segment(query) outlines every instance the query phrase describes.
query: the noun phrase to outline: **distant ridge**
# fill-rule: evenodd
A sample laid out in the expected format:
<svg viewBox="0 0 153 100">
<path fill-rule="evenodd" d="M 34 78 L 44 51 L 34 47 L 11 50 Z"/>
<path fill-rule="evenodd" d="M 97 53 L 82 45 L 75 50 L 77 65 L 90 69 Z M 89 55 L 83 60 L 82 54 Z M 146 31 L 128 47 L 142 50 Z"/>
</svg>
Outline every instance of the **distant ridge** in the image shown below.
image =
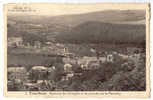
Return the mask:
<svg viewBox="0 0 153 100">
<path fill-rule="evenodd" d="M 145 43 L 145 25 L 137 25 L 119 24 L 115 24 L 105 23 L 93 21 L 90 21 L 79 25 L 74 28 L 69 32 L 57 35 L 58 42 L 59 41 L 73 43 L 107 43 L 114 43 L 118 44 L 123 43 L 133 43 L 138 44 Z"/>
</svg>

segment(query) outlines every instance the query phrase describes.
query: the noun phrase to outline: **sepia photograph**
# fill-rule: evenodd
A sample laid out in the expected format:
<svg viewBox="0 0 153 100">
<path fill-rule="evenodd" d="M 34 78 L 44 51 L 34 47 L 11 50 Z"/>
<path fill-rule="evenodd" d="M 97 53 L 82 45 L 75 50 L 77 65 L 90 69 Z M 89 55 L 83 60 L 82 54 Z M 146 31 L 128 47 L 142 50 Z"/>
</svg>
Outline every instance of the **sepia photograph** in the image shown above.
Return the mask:
<svg viewBox="0 0 153 100">
<path fill-rule="evenodd" d="M 149 55 L 149 4 L 142 3 L 140 4 L 102 4 L 56 4 L 44 3 L 40 4 L 34 3 L 17 3 L 15 4 L 6 4 L 4 8 L 5 28 L 5 36 L 6 34 L 5 43 L 6 44 L 5 51 L 6 51 L 5 56 L 5 81 L 4 85 L 6 94 L 14 94 L 23 93 L 24 97 L 26 94 L 33 95 L 37 94 L 43 95 L 43 93 L 61 93 L 74 93 L 84 93 L 89 92 L 90 94 L 95 93 L 104 93 L 103 96 L 107 96 L 104 91 L 110 92 L 107 94 L 110 96 L 116 93 L 122 96 L 122 92 L 127 93 L 131 92 L 133 97 L 135 95 L 145 97 L 149 95 Z M 58 94 L 51 94 L 56 95 Z"/>
</svg>

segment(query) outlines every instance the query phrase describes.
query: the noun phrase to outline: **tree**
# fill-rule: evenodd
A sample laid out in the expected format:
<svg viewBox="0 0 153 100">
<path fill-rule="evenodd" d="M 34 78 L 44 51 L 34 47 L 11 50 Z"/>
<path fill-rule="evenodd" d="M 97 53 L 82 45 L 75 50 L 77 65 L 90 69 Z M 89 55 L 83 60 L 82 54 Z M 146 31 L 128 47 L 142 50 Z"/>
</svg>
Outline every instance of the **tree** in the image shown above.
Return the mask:
<svg viewBox="0 0 153 100">
<path fill-rule="evenodd" d="M 35 45 L 35 41 L 41 41 L 39 42 L 44 43 L 46 41 L 46 37 L 39 34 L 38 36 L 38 34 L 34 34 L 30 33 L 32 34 L 27 33 L 22 36 L 23 38 L 23 43 L 25 44 L 30 43 L 30 45 L 34 46 Z"/>
</svg>

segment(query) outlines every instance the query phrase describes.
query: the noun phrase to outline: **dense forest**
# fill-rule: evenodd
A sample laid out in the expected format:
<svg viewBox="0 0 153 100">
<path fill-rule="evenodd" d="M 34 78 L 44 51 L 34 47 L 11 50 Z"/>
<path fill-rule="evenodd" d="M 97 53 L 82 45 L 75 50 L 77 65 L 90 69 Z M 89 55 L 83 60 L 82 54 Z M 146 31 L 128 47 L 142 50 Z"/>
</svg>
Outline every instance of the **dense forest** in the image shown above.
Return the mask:
<svg viewBox="0 0 153 100">
<path fill-rule="evenodd" d="M 66 32 L 62 34 L 58 34 L 57 36 L 57 40 L 61 42 L 76 43 L 119 43 L 117 44 L 124 43 L 131 43 L 140 44 L 145 42 L 145 26 L 143 25 L 136 25 L 118 24 L 114 24 L 98 22 L 94 22 L 90 21 L 77 26 L 70 31 L 71 32 Z"/>
</svg>

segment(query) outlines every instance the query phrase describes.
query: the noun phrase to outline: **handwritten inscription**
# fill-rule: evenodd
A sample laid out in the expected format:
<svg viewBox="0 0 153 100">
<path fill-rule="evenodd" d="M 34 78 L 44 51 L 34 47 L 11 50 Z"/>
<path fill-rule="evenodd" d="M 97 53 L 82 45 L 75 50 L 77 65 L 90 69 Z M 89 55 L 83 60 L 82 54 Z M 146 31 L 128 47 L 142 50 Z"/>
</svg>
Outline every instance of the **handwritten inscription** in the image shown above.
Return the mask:
<svg viewBox="0 0 153 100">
<path fill-rule="evenodd" d="M 31 8 L 32 7 L 22 6 L 15 6 L 12 8 L 7 10 L 10 12 L 36 12 L 36 10 Z"/>
</svg>

